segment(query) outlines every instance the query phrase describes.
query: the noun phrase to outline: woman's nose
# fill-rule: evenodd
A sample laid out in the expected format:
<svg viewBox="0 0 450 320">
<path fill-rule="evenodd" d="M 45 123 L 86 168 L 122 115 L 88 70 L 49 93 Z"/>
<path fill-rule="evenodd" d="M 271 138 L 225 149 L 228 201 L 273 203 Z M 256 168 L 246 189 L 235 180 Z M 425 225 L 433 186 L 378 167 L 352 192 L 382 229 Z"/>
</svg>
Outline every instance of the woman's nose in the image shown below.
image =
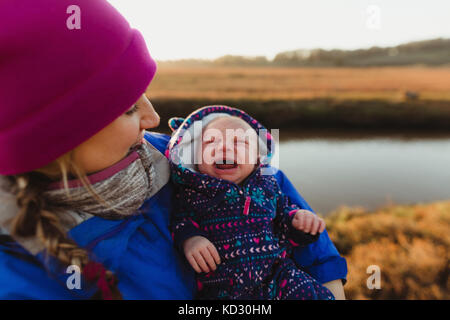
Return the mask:
<svg viewBox="0 0 450 320">
<path fill-rule="evenodd" d="M 154 128 L 158 126 L 160 122 L 160 118 L 158 114 L 151 103 L 147 98 L 146 101 L 147 102 L 142 110 L 140 122 L 141 129 L 146 130 L 144 129 L 149 129 Z"/>
</svg>

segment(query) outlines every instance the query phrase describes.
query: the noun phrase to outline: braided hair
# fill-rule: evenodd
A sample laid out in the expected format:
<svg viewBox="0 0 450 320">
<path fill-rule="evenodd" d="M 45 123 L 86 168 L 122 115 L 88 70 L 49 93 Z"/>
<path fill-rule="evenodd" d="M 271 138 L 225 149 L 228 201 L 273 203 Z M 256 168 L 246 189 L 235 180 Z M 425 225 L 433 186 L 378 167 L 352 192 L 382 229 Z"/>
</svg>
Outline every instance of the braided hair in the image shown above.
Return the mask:
<svg viewBox="0 0 450 320">
<path fill-rule="evenodd" d="M 42 194 L 51 182 L 61 178 L 69 197 L 68 181 L 73 171 L 75 175 L 96 199 L 102 203 L 106 203 L 93 189 L 89 182 L 85 173 L 72 159 L 73 149 L 44 167 L 30 172 L 6 176 L 12 185 L 12 191 L 15 196 L 19 211 L 11 223 L 11 233 L 13 237 L 35 238 L 44 246 L 46 254 L 55 258 L 64 265 L 77 265 L 80 269 L 86 280 L 96 284 L 98 288 L 92 299 L 123 299 L 117 286 L 118 280 L 110 270 L 105 269 L 103 265 L 90 260 L 88 251 L 80 247 L 68 237 L 62 227 L 60 218 L 57 212 Z"/>
</svg>

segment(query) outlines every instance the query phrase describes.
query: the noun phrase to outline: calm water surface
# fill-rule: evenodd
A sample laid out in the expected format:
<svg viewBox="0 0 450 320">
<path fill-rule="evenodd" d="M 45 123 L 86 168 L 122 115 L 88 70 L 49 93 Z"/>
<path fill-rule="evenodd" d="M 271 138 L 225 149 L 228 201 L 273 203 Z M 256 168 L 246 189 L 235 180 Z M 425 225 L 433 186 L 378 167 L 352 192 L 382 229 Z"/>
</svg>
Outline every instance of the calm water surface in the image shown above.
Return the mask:
<svg viewBox="0 0 450 320">
<path fill-rule="evenodd" d="M 394 134 L 382 136 L 355 134 L 338 134 L 334 133 L 318 134 L 285 133 L 280 130 L 279 166 L 285 173 L 315 211 L 325 214 L 342 205 L 359 206 L 373 209 L 391 202 L 404 204 L 450 199 L 450 135 Z"/>
</svg>

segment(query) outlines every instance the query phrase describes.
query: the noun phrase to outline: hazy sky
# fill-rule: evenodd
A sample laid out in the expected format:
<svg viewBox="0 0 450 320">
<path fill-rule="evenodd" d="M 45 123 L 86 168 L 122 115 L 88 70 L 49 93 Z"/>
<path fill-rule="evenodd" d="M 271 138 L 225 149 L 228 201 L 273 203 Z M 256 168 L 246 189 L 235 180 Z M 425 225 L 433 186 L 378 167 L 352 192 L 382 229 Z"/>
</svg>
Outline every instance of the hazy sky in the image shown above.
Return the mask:
<svg viewBox="0 0 450 320">
<path fill-rule="evenodd" d="M 411 41 L 442 37 L 450 38 L 450 0 L 272 0 L 107 0 L 125 16 L 132 26 L 138 29 L 143 33 L 153 57 L 160 60 L 187 58 L 216 58 L 225 54 L 248 55 L 264 55 L 272 59 L 277 52 L 296 49 L 330 48 L 354 49 L 375 46 L 389 46 Z"/>
</svg>

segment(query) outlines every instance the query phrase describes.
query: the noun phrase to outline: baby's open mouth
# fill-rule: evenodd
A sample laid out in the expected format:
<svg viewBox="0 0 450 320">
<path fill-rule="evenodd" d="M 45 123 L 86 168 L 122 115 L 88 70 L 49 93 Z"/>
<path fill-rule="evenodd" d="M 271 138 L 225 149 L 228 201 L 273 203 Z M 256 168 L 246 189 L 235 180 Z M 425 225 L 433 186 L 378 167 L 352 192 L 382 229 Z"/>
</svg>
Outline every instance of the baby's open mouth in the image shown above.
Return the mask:
<svg viewBox="0 0 450 320">
<path fill-rule="evenodd" d="M 221 161 L 215 163 L 215 167 L 218 169 L 223 170 L 233 169 L 237 167 L 237 162 L 235 161 L 225 160 L 225 159 Z"/>
</svg>

